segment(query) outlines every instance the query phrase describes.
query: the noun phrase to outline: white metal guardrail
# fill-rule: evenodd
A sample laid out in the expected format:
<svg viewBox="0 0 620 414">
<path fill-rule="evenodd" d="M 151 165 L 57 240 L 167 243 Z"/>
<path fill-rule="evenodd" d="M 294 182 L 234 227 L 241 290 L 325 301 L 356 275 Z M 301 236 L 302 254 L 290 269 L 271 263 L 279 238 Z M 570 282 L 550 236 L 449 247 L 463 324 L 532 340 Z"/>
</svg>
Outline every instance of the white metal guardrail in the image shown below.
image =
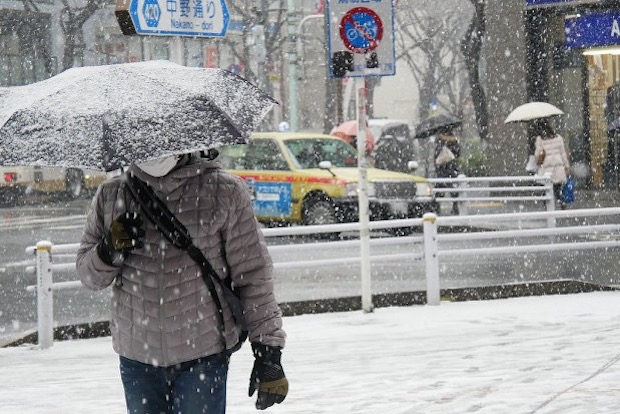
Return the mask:
<svg viewBox="0 0 620 414">
<path fill-rule="evenodd" d="M 500 202 L 504 203 L 513 202 L 542 202 L 548 212 L 555 211 L 555 203 L 553 191 L 553 184 L 549 175 L 541 176 L 537 175 L 522 176 L 467 177 L 461 174 L 457 178 L 432 178 L 427 180 L 435 186 L 434 191 L 439 202 L 458 202 L 460 215 L 469 215 L 468 204 L 475 202 Z M 553 216 L 548 218 L 548 227 L 553 227 L 555 223 Z"/>
<path fill-rule="evenodd" d="M 411 226 L 423 228 L 423 234 L 418 236 L 371 239 L 370 248 L 408 243 L 412 246 L 411 252 L 406 254 L 399 253 L 370 256 L 373 262 L 401 260 L 425 260 L 427 305 L 436 305 L 440 304 L 440 258 L 452 255 L 516 254 L 530 252 L 545 252 L 557 250 L 620 248 L 620 240 L 592 241 L 580 241 L 551 244 L 546 239 L 544 244 L 531 244 L 519 246 L 498 246 L 477 248 L 441 250 L 441 242 L 452 241 L 467 241 L 491 239 L 515 239 L 575 234 L 586 234 L 617 233 L 620 229 L 620 224 L 585 225 L 561 227 L 503 231 L 484 231 L 461 233 L 439 233 L 439 227 L 459 225 L 475 226 L 476 224 L 500 221 L 615 216 L 620 216 L 620 208 L 603 208 L 599 209 L 568 210 L 548 212 L 538 212 L 439 217 L 429 212 L 423 218 L 370 222 L 370 230 L 379 230 Z M 73 289 L 81 287 L 80 281 L 53 282 L 53 271 L 75 270 L 75 253 L 79 247 L 78 243 L 54 245 L 48 241 L 42 241 L 26 249 L 27 254 L 36 256 L 35 266 L 28 266 L 26 271 L 37 275 L 37 286 L 28 286 L 28 291 L 37 292 L 37 314 L 40 349 L 50 347 L 53 342 L 53 290 Z M 302 226 L 268 229 L 263 230 L 265 237 L 310 235 L 359 231 L 358 223 L 317 226 Z M 314 251 L 341 251 L 343 247 L 356 247 L 360 245 L 360 240 L 344 240 L 305 244 L 269 245 L 271 254 L 294 252 L 310 248 Z M 361 256 L 357 256 L 297 261 L 277 261 L 273 267 L 290 269 L 337 265 L 353 265 L 361 262 Z M 52 256 L 71 260 L 64 263 L 52 263 Z M 423 253 L 416 253 L 413 247 L 423 242 Z"/>
<path fill-rule="evenodd" d="M 469 216 L 439 217 L 432 213 L 425 214 L 423 219 L 424 236 L 425 270 L 427 286 L 427 305 L 440 305 L 440 287 L 439 258 L 453 255 L 466 256 L 494 255 L 499 254 L 510 255 L 534 252 L 620 248 L 620 240 L 588 241 L 578 241 L 567 243 L 556 243 L 550 244 L 546 239 L 544 244 L 537 244 L 502 246 L 494 246 L 490 247 L 441 250 L 439 242 L 444 241 L 469 241 L 489 239 L 510 239 L 515 240 L 521 238 L 566 235 L 570 234 L 597 235 L 604 233 L 619 232 L 620 224 L 586 225 L 533 229 L 502 231 L 490 231 L 447 234 L 439 234 L 438 227 L 443 226 L 466 223 L 472 225 L 505 219 L 509 216 L 521 220 L 548 218 L 572 218 L 612 216 L 620 216 L 620 208 L 604 208 L 600 209 L 590 209 L 568 210 L 549 212 L 536 212 Z"/>
</svg>

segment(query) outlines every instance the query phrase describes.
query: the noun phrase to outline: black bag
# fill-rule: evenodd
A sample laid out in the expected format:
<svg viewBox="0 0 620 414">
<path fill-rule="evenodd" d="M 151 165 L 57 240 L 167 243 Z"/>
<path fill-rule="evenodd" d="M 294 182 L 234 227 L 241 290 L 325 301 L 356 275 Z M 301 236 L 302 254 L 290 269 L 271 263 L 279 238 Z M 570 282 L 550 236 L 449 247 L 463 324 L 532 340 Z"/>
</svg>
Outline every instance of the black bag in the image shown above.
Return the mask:
<svg viewBox="0 0 620 414">
<path fill-rule="evenodd" d="M 240 341 L 228 351 L 234 352 L 241 348 L 248 336 L 248 330 L 239 296 L 236 290 L 232 285 L 232 280 L 229 275 L 224 281 L 219 277 L 200 249 L 193 244 L 191 236 L 186 228 L 157 196 L 151 187 L 133 174 L 126 172 L 123 178 L 133 196 L 147 217 L 175 247 L 186 251 L 189 255 L 202 268 L 202 276 L 216 305 L 219 325 L 222 333 L 222 341 L 225 349 L 226 345 L 224 335 L 225 329 L 222 305 L 213 281 L 219 283 L 235 321 L 235 327 Z"/>
</svg>

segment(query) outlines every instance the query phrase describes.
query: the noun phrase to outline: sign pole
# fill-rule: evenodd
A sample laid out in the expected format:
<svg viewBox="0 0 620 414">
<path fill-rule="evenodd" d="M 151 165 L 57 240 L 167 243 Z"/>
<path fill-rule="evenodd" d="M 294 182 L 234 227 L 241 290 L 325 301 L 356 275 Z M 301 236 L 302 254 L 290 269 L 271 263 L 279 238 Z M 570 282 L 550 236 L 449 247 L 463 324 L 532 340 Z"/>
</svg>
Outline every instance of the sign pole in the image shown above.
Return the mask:
<svg viewBox="0 0 620 414">
<path fill-rule="evenodd" d="M 367 139 L 367 96 L 366 77 L 371 76 L 391 76 L 395 74 L 394 21 L 394 0 L 355 1 L 333 0 L 326 0 L 326 26 L 328 37 L 328 67 L 330 76 L 334 78 L 351 77 L 355 79 L 354 88 L 356 94 L 357 112 L 358 195 L 358 205 L 360 232 L 362 297 L 362 310 L 367 313 L 373 311 L 371 281 L 368 176 L 368 161 L 366 157 Z"/>
<path fill-rule="evenodd" d="M 289 98 L 289 122 L 290 130 L 294 132 L 298 131 L 297 102 L 298 98 L 297 93 L 297 66 L 298 62 L 297 49 L 297 8 L 294 0 L 287 0 L 288 12 L 288 58 Z"/>
<path fill-rule="evenodd" d="M 362 310 L 367 313 L 373 311 L 371 284 L 370 239 L 369 220 L 368 183 L 367 171 L 368 165 L 366 155 L 366 144 L 367 140 L 366 127 L 367 123 L 366 102 L 367 93 L 365 77 L 355 77 L 355 85 L 357 100 L 357 122 L 358 128 L 357 141 L 358 163 L 358 205 L 360 229 L 362 297 Z"/>
</svg>

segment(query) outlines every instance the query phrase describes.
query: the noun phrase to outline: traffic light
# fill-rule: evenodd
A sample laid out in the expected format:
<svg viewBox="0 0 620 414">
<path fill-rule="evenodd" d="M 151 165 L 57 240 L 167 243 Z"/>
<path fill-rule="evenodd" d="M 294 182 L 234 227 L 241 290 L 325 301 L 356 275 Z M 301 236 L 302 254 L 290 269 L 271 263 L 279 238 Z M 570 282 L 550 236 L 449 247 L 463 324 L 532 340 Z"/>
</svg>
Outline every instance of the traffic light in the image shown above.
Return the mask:
<svg viewBox="0 0 620 414">
<path fill-rule="evenodd" d="M 379 64 L 377 55 L 378 54 L 374 51 L 365 54 L 366 62 L 366 67 L 370 69 L 379 67 Z"/>
<path fill-rule="evenodd" d="M 345 51 L 333 52 L 332 63 L 332 73 L 334 77 L 340 78 L 346 76 L 347 72 L 353 71 L 353 56 L 352 52 Z"/>
<path fill-rule="evenodd" d="M 116 17 L 122 32 L 125 35 L 136 35 L 137 33 L 129 12 L 131 1 L 129 0 L 117 0 L 115 12 Z"/>
</svg>

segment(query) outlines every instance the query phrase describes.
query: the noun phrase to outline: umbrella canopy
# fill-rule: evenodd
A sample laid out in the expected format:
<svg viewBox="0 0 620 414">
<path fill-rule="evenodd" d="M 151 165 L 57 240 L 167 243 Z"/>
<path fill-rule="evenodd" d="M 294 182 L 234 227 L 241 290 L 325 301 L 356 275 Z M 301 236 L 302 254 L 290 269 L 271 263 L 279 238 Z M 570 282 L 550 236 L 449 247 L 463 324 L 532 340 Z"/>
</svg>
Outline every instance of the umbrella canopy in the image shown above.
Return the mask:
<svg viewBox="0 0 620 414">
<path fill-rule="evenodd" d="M 607 131 L 610 132 L 614 132 L 620 129 L 620 118 L 618 118 L 612 122 L 608 124 Z"/>
<path fill-rule="evenodd" d="M 247 81 L 225 70 L 184 67 L 167 61 L 151 61 L 137 63 L 73 68 L 49 79 L 30 85 L 0 89 L 0 165 L 30 165 L 75 167 L 108 170 L 169 155 L 211 148 L 225 144 L 246 142 L 249 135 L 276 102 Z"/>
<path fill-rule="evenodd" d="M 442 114 L 427 118 L 421 121 L 416 128 L 415 138 L 426 138 L 441 132 L 450 132 L 461 125 L 462 121 L 460 119 L 447 115 Z"/>
<path fill-rule="evenodd" d="M 358 131 L 357 120 L 350 120 L 342 123 L 336 127 L 331 130 L 330 134 L 335 136 L 345 141 L 350 144 L 353 144 L 353 138 L 358 135 Z M 369 127 L 366 127 L 366 135 L 367 139 L 366 148 L 366 152 L 368 153 L 372 152 L 375 146 L 375 142 L 376 140 L 372 131 Z"/>
<path fill-rule="evenodd" d="M 564 114 L 564 112 L 555 106 L 545 102 L 531 102 L 524 104 L 517 107 L 511 112 L 505 120 L 504 123 L 526 121 L 560 115 Z"/>
</svg>

